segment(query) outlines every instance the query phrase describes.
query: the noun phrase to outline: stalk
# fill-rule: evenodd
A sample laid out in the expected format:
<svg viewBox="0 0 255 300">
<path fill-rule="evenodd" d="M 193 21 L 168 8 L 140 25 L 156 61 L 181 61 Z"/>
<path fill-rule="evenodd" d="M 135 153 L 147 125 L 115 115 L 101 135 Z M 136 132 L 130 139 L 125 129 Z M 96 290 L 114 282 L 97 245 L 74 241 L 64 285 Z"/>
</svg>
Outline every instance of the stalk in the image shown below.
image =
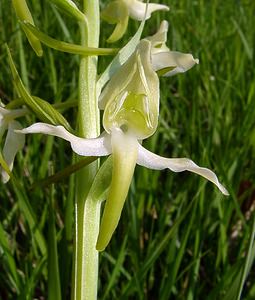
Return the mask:
<svg viewBox="0 0 255 300">
<path fill-rule="evenodd" d="M 92 300 L 97 298 L 98 264 L 98 252 L 96 249 L 96 243 L 99 230 L 100 216 L 100 204 L 92 199 L 86 199 L 96 173 L 98 166 L 98 162 L 96 161 L 77 173 L 76 182 L 75 217 L 74 265 L 73 272 L 72 300 Z M 100 132 L 99 110 L 98 107 L 96 90 L 97 68 L 97 57 L 80 57 L 79 82 L 78 127 L 80 136 L 88 138 L 97 137 Z M 80 24 L 81 38 L 81 45 L 87 47 L 98 47 L 100 27 L 99 10 L 99 0 L 83 0 L 84 13 L 87 18 L 87 23 L 84 22 Z"/>
</svg>

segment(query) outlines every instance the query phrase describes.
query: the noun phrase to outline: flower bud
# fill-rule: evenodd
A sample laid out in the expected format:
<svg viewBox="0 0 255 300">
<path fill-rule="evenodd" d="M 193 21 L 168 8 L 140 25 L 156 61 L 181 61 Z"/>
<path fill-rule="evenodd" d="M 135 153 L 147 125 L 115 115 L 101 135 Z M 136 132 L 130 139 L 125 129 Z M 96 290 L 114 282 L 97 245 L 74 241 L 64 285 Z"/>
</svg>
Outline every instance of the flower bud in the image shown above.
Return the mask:
<svg viewBox="0 0 255 300">
<path fill-rule="evenodd" d="M 25 0 L 12 0 L 12 3 L 15 10 L 17 16 L 20 21 L 26 21 L 34 25 L 34 23 L 33 18 Z M 43 52 L 41 44 L 38 38 L 28 30 L 25 28 L 23 28 L 29 42 L 31 46 L 35 52 L 39 57 L 43 55 Z"/>
</svg>

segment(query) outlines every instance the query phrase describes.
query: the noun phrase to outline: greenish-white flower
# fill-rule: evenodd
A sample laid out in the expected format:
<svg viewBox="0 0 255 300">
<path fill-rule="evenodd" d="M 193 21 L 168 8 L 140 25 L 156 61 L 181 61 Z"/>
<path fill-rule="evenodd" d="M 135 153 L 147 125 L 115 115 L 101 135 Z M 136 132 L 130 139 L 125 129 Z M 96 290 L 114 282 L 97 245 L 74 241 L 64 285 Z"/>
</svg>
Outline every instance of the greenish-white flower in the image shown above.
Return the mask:
<svg viewBox="0 0 255 300">
<path fill-rule="evenodd" d="M 140 0 L 114 0 L 108 4 L 101 14 L 102 19 L 106 21 L 111 24 L 117 24 L 112 34 L 107 41 L 112 43 L 118 40 L 123 36 L 127 29 L 129 17 L 135 20 L 141 21 L 145 18 L 146 20 L 150 18 L 153 12 L 161 10 L 168 11 L 169 7 L 165 5 L 152 3 L 147 4 Z M 146 9 L 146 4 L 147 6 L 147 12 Z"/>
<path fill-rule="evenodd" d="M 200 167 L 191 160 L 187 158 L 165 158 L 157 155 L 144 148 L 141 141 L 152 135 L 157 128 L 159 112 L 159 80 L 157 74 L 153 68 L 152 58 L 153 52 L 152 50 L 153 44 L 150 40 L 146 39 L 140 42 L 135 51 L 126 62 L 119 69 L 112 77 L 104 89 L 100 97 L 100 105 L 104 109 L 103 124 L 105 130 L 99 138 L 89 139 L 82 138 L 69 133 L 63 126 L 55 126 L 43 123 L 37 123 L 20 131 L 23 133 L 42 133 L 57 136 L 69 141 L 74 152 L 82 156 L 104 156 L 112 154 L 113 158 L 113 169 L 112 180 L 101 223 L 97 244 L 97 249 L 101 251 L 107 246 L 117 226 L 128 191 L 136 164 L 155 170 L 169 169 L 175 172 L 189 171 L 200 175 L 212 182 L 218 187 L 223 194 L 228 195 L 227 191 L 220 183 L 216 175 L 210 170 L 206 168 Z"/>
<path fill-rule="evenodd" d="M 175 51 L 171 51 L 166 45 L 168 28 L 168 21 L 163 21 L 160 26 L 159 30 L 152 36 L 145 38 L 152 43 L 152 62 L 153 68 L 159 75 L 167 77 L 175 75 L 179 73 L 184 73 L 195 65 L 199 63 L 199 59 L 194 59 L 192 55 L 187 53 L 183 53 Z"/>
<path fill-rule="evenodd" d="M 18 151 L 22 149 L 25 142 L 25 138 L 21 135 L 14 131 L 22 128 L 21 124 L 14 119 L 24 114 L 23 109 L 11 110 L 6 109 L 0 106 L 0 143 L 7 129 L 7 132 L 2 152 L 3 157 L 10 170 L 12 170 L 15 157 Z M 6 171 L 0 167 L 1 174 L 3 183 L 6 183 L 10 178 Z"/>
</svg>

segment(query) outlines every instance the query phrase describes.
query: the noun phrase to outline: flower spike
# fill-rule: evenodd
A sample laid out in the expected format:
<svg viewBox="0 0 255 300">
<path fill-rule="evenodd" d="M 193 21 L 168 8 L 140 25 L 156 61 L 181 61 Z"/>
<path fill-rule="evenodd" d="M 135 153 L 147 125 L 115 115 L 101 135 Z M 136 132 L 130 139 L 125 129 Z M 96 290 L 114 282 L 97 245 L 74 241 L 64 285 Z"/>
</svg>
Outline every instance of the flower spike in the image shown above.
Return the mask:
<svg viewBox="0 0 255 300">
<path fill-rule="evenodd" d="M 227 191 L 220 183 L 216 175 L 210 169 L 200 167 L 188 158 L 167 158 L 161 157 L 143 148 L 139 142 L 151 136 L 157 128 L 159 111 L 159 80 L 156 72 L 157 66 L 154 58 L 161 59 L 160 71 L 165 61 L 166 66 L 173 68 L 165 75 L 172 75 L 187 70 L 193 65 L 189 63 L 189 54 L 183 54 L 170 51 L 165 44 L 168 25 L 165 21 L 154 36 L 140 41 L 135 51 L 110 79 L 100 96 L 99 102 L 100 108 L 104 108 L 103 123 L 105 131 L 99 138 L 89 139 L 80 138 L 68 132 L 65 128 L 42 123 L 35 124 L 20 131 L 22 133 L 43 133 L 57 136 L 69 141 L 74 152 L 84 156 L 103 156 L 113 154 L 113 168 L 112 179 L 102 219 L 96 247 L 100 252 L 107 246 L 118 224 L 136 164 L 157 170 L 168 169 L 175 172 L 190 171 L 203 177 L 214 183 L 223 194 L 228 195 Z M 163 55 L 167 58 L 162 59 Z"/>
</svg>

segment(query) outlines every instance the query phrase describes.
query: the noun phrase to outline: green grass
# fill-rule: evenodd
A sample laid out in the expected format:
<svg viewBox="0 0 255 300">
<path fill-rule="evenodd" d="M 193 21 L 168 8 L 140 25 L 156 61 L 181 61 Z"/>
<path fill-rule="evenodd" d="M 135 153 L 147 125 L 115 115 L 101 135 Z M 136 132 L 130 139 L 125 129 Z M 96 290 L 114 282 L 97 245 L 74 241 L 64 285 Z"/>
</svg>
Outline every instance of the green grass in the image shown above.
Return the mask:
<svg viewBox="0 0 255 300">
<path fill-rule="evenodd" d="M 162 19 L 166 18 L 170 24 L 168 44 L 171 49 L 191 53 L 200 59 L 200 64 L 185 74 L 161 79 L 161 105 L 159 126 L 155 135 L 143 143 L 151 151 L 166 157 L 189 157 L 199 164 L 213 169 L 230 192 L 230 197 L 223 197 L 214 186 L 198 176 L 186 172 L 177 174 L 169 171 L 153 171 L 137 167 L 120 223 L 109 246 L 100 256 L 99 299 L 146 299 L 150 300 L 187 299 L 230 300 L 245 299 L 250 300 L 255 299 L 255 271 L 252 267 L 255 253 L 254 233 L 255 181 L 255 170 L 253 164 L 255 157 L 255 83 L 254 54 L 255 2 L 251 0 L 242 1 L 168 0 L 171 9 L 170 13 L 159 13 L 147 22 L 144 36 L 154 33 Z M 49 295 L 59 295 L 58 279 L 48 275 L 59 264 L 62 299 L 70 299 L 71 266 L 72 250 L 73 176 L 51 187 L 30 188 L 35 182 L 63 169 L 72 163 L 72 154 L 69 144 L 59 140 L 36 135 L 26 137 L 26 147 L 18 154 L 13 172 L 15 179 L 4 185 L 0 182 L 0 299 L 48 299 Z M 1 0 L 0 11 L 0 98 L 6 104 L 17 97 L 13 87 L 4 44 L 8 43 L 22 80 L 33 94 L 54 104 L 77 99 L 78 57 L 44 48 L 44 56 L 38 59 L 29 46 L 8 0 Z M 51 7 L 48 1 L 30 0 L 30 5 L 37 26 L 51 36 L 69 42 L 79 43 L 78 27 L 72 20 Z M 112 28 L 102 22 L 101 47 L 107 46 L 105 41 Z M 63 113 L 74 129 L 76 120 L 76 109 L 70 109 Z M 24 126 L 32 123 L 37 119 L 31 114 L 22 120 Z M 129 35 L 134 34 L 138 24 L 130 20 Z M 104 69 L 110 58 L 100 58 L 100 71 Z M 127 41 L 128 35 L 116 45 L 121 46 Z"/>
</svg>

